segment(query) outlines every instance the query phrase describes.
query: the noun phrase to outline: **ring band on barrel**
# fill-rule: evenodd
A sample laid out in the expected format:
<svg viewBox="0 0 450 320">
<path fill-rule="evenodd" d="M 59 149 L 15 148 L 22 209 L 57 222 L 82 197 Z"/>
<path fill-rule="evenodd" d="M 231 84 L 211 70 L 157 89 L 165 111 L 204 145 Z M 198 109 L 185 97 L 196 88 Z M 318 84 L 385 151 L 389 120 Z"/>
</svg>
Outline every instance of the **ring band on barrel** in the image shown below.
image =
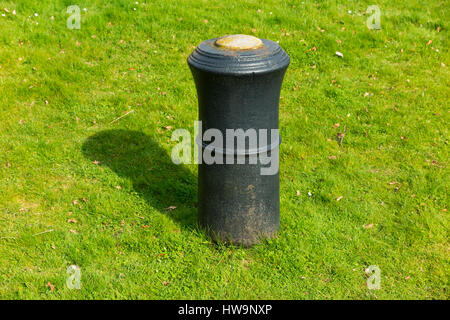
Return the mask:
<svg viewBox="0 0 450 320">
<path fill-rule="evenodd" d="M 196 139 L 196 142 L 198 146 L 211 151 L 215 151 L 217 153 L 227 155 L 233 154 L 239 156 L 259 154 L 267 152 L 272 150 L 278 147 L 281 143 L 281 136 L 279 136 L 279 141 L 270 144 L 265 146 L 254 149 L 244 150 L 240 149 L 232 151 L 226 148 L 219 148 L 214 146 L 213 143 L 207 144 L 207 145 L 202 142 L 199 134 Z"/>
</svg>

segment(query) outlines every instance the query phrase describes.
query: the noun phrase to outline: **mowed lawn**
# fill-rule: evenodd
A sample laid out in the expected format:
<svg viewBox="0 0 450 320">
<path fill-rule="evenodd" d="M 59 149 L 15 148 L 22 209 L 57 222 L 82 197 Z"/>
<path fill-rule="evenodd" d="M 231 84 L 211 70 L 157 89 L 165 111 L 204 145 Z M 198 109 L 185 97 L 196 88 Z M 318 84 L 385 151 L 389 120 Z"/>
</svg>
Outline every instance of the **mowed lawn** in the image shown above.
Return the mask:
<svg viewBox="0 0 450 320">
<path fill-rule="evenodd" d="M 448 299 L 449 269 L 449 102 L 449 1 L 280 1 L 152 1 L 144 0 L 84 1 L 0 1 L 0 299 L 398 299 Z M 185 127 L 191 131 L 198 116 L 196 90 L 185 59 L 201 41 L 223 35 L 239 33 L 249 34 L 279 42 L 292 59 L 280 95 L 280 131 L 283 141 L 280 151 L 281 227 L 278 237 L 248 249 L 212 243 L 197 225 L 197 170 L 195 165 L 174 166 L 170 159 L 172 130 Z M 375 4 L 381 9 L 381 30 L 368 30 L 366 7 Z M 81 30 L 66 28 L 67 7 L 75 4 L 81 8 Z M 381 271 L 381 289 L 369 290 L 366 283 L 368 266 L 378 266 Z M 67 288 L 68 266 L 75 265 L 81 269 L 81 290 Z"/>
</svg>

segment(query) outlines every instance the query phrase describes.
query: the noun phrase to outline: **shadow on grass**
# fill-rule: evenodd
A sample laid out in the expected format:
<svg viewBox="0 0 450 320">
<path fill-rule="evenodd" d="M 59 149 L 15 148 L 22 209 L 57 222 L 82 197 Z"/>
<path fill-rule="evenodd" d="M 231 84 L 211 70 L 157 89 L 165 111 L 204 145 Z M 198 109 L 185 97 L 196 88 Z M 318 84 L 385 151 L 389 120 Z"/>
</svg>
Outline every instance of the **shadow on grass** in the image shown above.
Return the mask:
<svg viewBox="0 0 450 320">
<path fill-rule="evenodd" d="M 167 215 L 183 228 L 192 229 L 197 226 L 197 211 L 196 207 L 197 195 L 197 179 L 184 166 L 173 164 L 169 155 L 159 144 L 150 137 L 142 132 L 127 130 L 105 130 L 87 138 L 82 147 L 83 154 L 92 161 L 99 161 L 101 165 L 107 166 L 120 176 L 131 179 L 135 191 L 147 201 L 154 208 Z M 177 209 L 172 211 L 166 208 L 176 205 Z"/>
</svg>

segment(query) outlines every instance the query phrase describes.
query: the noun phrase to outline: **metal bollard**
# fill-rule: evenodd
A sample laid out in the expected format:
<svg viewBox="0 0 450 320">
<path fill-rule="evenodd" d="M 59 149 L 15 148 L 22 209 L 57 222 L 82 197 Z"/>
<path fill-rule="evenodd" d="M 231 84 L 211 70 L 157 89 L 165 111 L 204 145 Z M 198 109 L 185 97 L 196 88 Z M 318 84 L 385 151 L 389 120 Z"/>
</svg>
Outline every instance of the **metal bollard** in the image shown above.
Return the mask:
<svg viewBox="0 0 450 320">
<path fill-rule="evenodd" d="M 188 58 L 188 63 L 192 72 L 197 90 L 201 128 L 196 140 L 199 148 L 198 193 L 199 224 L 205 227 L 212 239 L 245 246 L 250 246 L 265 238 L 272 238 L 277 232 L 280 224 L 279 193 L 278 148 L 281 141 L 278 134 L 279 110 L 279 99 L 283 78 L 290 61 L 289 57 L 279 45 L 275 42 L 246 35 L 232 35 L 203 41 Z M 201 158 L 206 152 L 216 160 L 212 163 Z M 257 137 L 257 146 L 251 143 L 255 136 L 254 131 Z M 277 163 L 268 163 L 268 159 Z M 270 165 L 277 167 L 269 169 Z"/>
</svg>

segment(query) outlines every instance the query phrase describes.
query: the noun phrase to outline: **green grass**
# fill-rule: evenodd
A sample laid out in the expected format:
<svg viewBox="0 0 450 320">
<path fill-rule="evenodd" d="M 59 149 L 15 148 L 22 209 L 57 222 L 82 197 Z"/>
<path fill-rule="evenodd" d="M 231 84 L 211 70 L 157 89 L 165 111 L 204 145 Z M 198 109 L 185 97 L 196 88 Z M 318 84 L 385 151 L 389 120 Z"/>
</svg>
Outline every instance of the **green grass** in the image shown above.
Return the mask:
<svg viewBox="0 0 450 320">
<path fill-rule="evenodd" d="M 78 1 L 0 1 L 0 7 L 9 9 L 0 21 L 0 298 L 25 299 L 230 299 L 449 299 L 449 195 L 448 146 L 450 60 L 448 51 L 449 1 L 322 1 L 316 4 L 311 1 L 168 1 Z M 281 92 L 280 125 L 283 142 L 280 152 L 281 228 L 278 237 L 249 249 L 213 244 L 196 225 L 197 194 L 195 165 L 176 166 L 170 162 L 171 131 L 179 127 L 191 130 L 198 116 L 195 87 L 185 59 L 202 40 L 233 33 L 243 33 L 278 41 L 292 59 Z M 381 8 L 381 31 L 367 29 L 365 9 L 373 3 Z M 74 3 L 82 8 L 81 30 L 68 30 L 66 7 Z M 66 268 L 73 263 L 81 268 L 81 291 L 66 288 Z M 367 290 L 365 269 L 372 264 L 381 268 L 381 290 Z M 341 148 L 335 136 L 347 128 Z M 335 51 L 343 52 L 343 59 L 336 56 Z M 112 121 L 132 110 L 120 120 Z"/>
</svg>

